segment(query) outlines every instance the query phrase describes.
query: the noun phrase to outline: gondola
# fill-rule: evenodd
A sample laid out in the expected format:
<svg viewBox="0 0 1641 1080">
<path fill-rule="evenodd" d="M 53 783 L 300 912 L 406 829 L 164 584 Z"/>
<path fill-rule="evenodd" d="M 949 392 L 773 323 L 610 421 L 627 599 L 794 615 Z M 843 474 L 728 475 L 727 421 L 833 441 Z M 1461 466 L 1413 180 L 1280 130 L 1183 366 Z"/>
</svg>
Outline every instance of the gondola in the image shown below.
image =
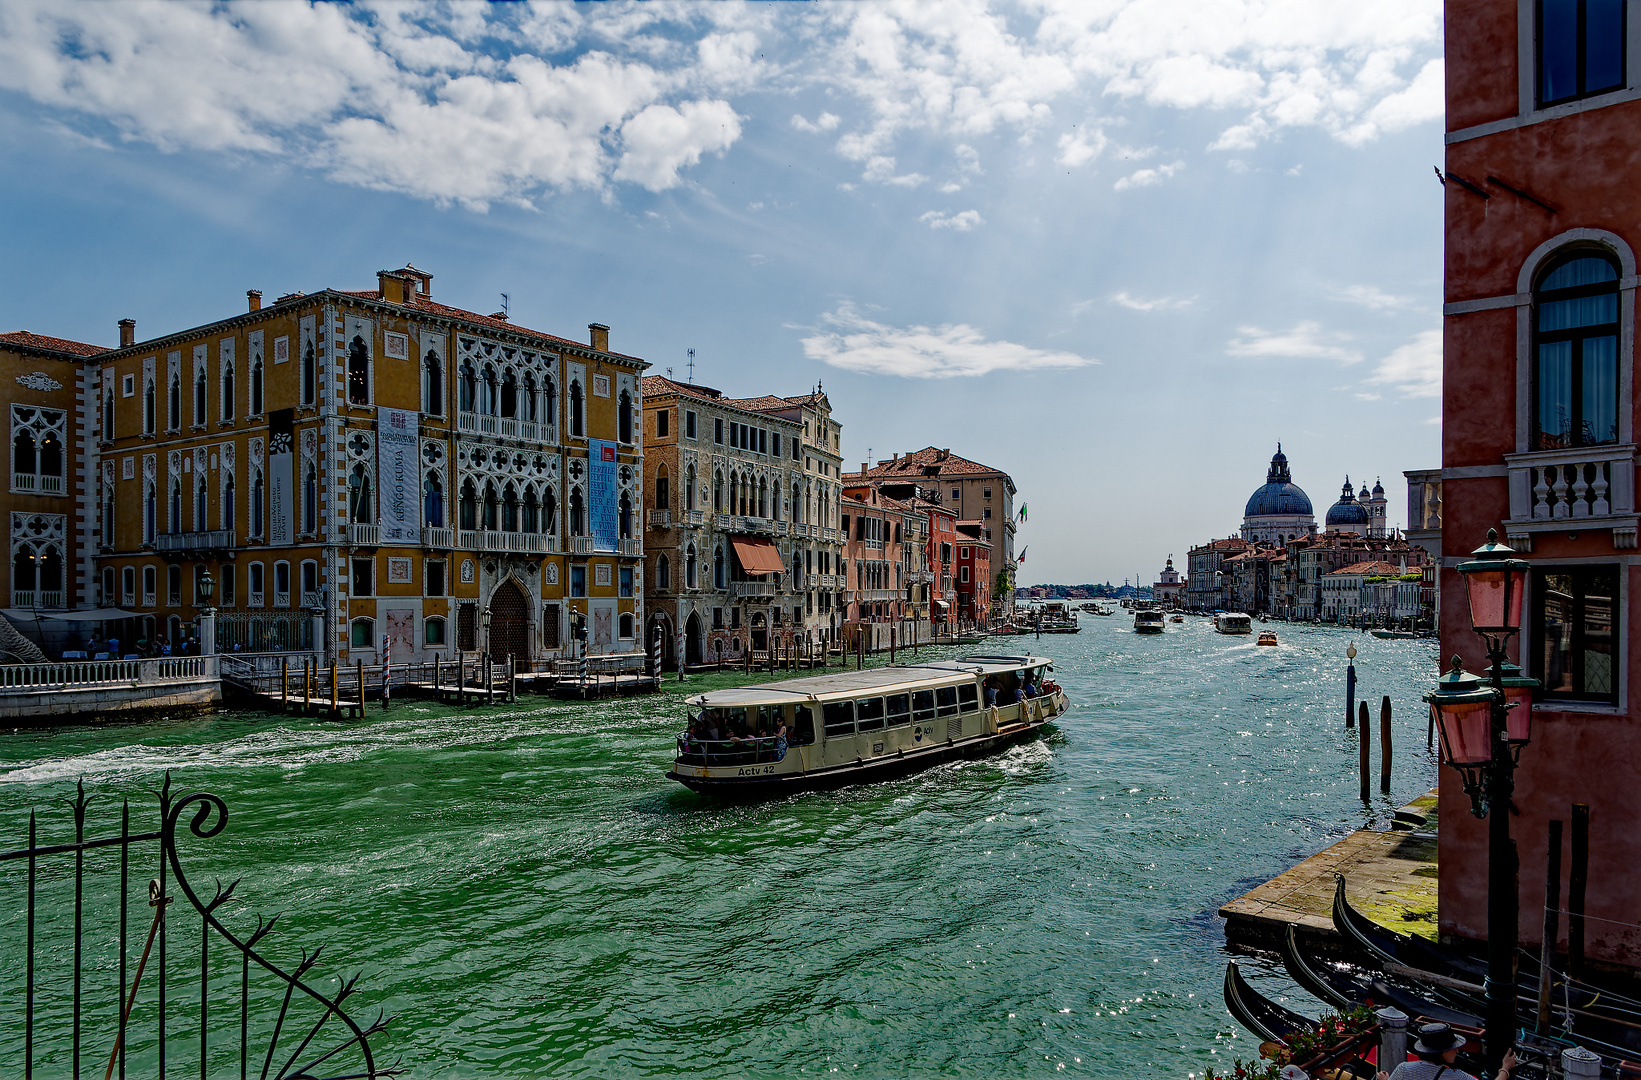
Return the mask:
<svg viewBox="0 0 1641 1080">
<path fill-rule="evenodd" d="M 1237 961 L 1231 960 L 1227 965 L 1224 986 L 1224 999 L 1229 1012 L 1245 1027 L 1265 1040 L 1283 1042 L 1291 1034 L 1316 1029 L 1315 1021 L 1266 998 L 1251 987 L 1241 975 Z"/>
<path fill-rule="evenodd" d="M 1479 986 L 1486 966 L 1434 944 L 1381 927 L 1351 907 L 1345 896 L 1344 877 L 1338 874 L 1332 915 L 1339 934 L 1360 946 L 1374 961 L 1400 971 L 1409 979 L 1431 984 L 1439 995 L 1460 1011 L 1485 1015 L 1486 1003 Z M 1608 1059 L 1633 1060 L 1641 1056 L 1641 1012 L 1636 1011 L 1636 1002 L 1585 984 L 1558 982 L 1551 997 L 1551 1013 L 1569 1020 L 1567 997 L 1572 994 L 1570 1024 L 1555 1024 L 1556 1031 Z M 1517 1012 L 1522 1024 L 1530 1027 L 1537 1021 L 1537 974 L 1522 969 L 1517 980 Z M 1473 991 L 1450 985 L 1454 981 L 1477 988 Z"/>
<path fill-rule="evenodd" d="M 1411 1017 L 1473 1028 L 1482 1026 L 1481 1017 L 1442 1005 L 1363 973 L 1361 977 L 1347 972 L 1332 964 L 1310 964 L 1298 947 L 1296 928 L 1290 924 L 1286 929 L 1282 952 L 1283 965 L 1297 984 L 1320 999 L 1339 1008 L 1392 1005 Z"/>
</svg>

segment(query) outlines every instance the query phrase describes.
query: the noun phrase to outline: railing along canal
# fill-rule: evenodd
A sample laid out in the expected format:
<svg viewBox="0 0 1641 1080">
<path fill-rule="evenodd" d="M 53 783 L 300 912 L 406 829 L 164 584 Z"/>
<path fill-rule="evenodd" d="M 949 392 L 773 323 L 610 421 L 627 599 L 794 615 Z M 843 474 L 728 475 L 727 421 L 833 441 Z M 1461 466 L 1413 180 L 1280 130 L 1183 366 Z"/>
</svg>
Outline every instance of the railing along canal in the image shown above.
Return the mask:
<svg viewBox="0 0 1641 1080">
<path fill-rule="evenodd" d="M 342 1007 L 355 990 L 357 975 L 323 991 L 307 981 L 320 953 L 315 948 L 287 970 L 259 952 L 278 921 L 231 914 L 239 881 L 216 883 L 210 900 L 201 899 L 185 875 L 177 846 L 179 823 L 192 809 L 186 828 L 197 839 L 213 839 L 228 825 L 227 805 L 216 795 L 197 791 L 173 800 L 169 774 L 158 794 L 158 829 L 134 833 L 129 798 L 122 804 L 118 834 L 87 838 L 87 811 L 92 799 L 80 784 L 73 804 L 73 843 L 42 842 L 36 813 L 30 813 L 27 848 L 0 852 L 0 888 L 24 894 L 17 906 L 9 895 L 3 902 L 10 925 L 0 940 L 0 1046 L 21 1050 L 16 1075 L 119 1076 L 151 1073 L 163 1080 L 168 1067 L 196 1075 L 285 1080 L 369 1080 L 401 1072 L 378 1064 L 368 1040 L 387 1025 L 383 1017 L 361 1027 Z M 23 914 L 21 957 L 13 910 Z M 147 867 L 158 875 L 139 885 Z"/>
<path fill-rule="evenodd" d="M 140 660 L 76 661 L 36 664 L 0 664 L 0 689 L 24 689 L 133 684 L 205 679 L 214 675 L 213 657 L 193 656 Z"/>
</svg>

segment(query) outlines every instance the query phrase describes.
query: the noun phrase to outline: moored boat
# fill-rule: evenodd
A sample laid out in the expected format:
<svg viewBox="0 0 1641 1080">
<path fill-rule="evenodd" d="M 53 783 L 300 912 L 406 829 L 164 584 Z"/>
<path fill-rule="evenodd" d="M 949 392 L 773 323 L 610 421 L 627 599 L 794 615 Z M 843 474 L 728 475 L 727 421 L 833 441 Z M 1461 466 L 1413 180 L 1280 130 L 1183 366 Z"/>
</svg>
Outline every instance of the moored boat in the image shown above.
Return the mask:
<svg viewBox="0 0 1641 1080">
<path fill-rule="evenodd" d="M 1026 655 L 985 655 L 925 664 L 893 666 L 714 691 L 688 699 L 692 722 L 681 736 L 670 777 L 698 792 L 735 797 L 762 797 L 890 779 L 959 758 L 982 756 L 1031 737 L 1069 708 L 1064 692 L 1047 680 L 1050 660 Z"/>
<path fill-rule="evenodd" d="M 1215 628 L 1218 633 L 1230 635 L 1248 635 L 1252 633 L 1252 621 L 1248 614 L 1233 612 L 1220 612 L 1215 615 Z"/>
</svg>

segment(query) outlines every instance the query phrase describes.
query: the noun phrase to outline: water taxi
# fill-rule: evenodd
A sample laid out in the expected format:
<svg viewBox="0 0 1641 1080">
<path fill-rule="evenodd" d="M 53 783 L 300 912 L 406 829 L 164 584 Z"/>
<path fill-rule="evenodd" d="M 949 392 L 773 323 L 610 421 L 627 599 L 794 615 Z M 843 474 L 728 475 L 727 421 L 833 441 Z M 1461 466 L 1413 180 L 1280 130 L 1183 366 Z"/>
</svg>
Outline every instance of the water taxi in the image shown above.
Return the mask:
<svg viewBox="0 0 1641 1080">
<path fill-rule="evenodd" d="M 1134 632 L 1138 634 L 1156 634 L 1163 633 L 1165 629 L 1165 616 L 1163 612 L 1151 609 L 1140 609 L 1135 612 L 1133 627 Z"/>
<path fill-rule="evenodd" d="M 1278 638 L 1275 631 L 1261 631 L 1256 641 L 1256 645 L 1261 646 L 1274 646 L 1278 645 Z"/>
<path fill-rule="evenodd" d="M 1252 633 L 1252 621 L 1249 615 L 1243 613 L 1227 612 L 1222 612 L 1215 615 L 1215 628 L 1218 633 L 1232 635 L 1248 635 Z"/>
<path fill-rule="evenodd" d="M 730 797 L 763 797 L 891 779 L 954 759 L 982 756 L 1033 736 L 1069 708 L 1064 692 L 1046 679 L 1052 663 L 1046 658 L 1023 655 L 983 655 L 947 661 L 845 672 L 707 692 L 688 699 L 690 725 L 679 737 L 675 761 L 667 776 L 697 792 Z"/>
</svg>

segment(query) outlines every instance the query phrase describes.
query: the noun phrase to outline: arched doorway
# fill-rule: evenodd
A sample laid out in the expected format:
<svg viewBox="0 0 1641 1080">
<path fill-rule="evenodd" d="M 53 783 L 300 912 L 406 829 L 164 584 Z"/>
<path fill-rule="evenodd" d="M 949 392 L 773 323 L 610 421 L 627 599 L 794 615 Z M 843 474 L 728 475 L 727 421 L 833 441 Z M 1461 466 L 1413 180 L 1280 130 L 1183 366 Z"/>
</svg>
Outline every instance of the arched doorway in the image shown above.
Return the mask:
<svg viewBox="0 0 1641 1080">
<path fill-rule="evenodd" d="M 692 612 L 686 623 L 685 634 L 685 659 L 686 665 L 693 666 L 702 664 L 702 628 L 699 614 Z"/>
<path fill-rule="evenodd" d="M 756 652 L 765 651 L 768 647 L 768 641 L 764 615 L 760 612 L 755 612 L 751 617 L 751 648 Z"/>
<path fill-rule="evenodd" d="M 530 626 L 528 598 L 515 579 L 510 578 L 493 593 L 490 603 L 489 648 L 492 658 L 500 660 L 511 654 L 518 660 L 528 661 L 530 657 Z"/>
</svg>

